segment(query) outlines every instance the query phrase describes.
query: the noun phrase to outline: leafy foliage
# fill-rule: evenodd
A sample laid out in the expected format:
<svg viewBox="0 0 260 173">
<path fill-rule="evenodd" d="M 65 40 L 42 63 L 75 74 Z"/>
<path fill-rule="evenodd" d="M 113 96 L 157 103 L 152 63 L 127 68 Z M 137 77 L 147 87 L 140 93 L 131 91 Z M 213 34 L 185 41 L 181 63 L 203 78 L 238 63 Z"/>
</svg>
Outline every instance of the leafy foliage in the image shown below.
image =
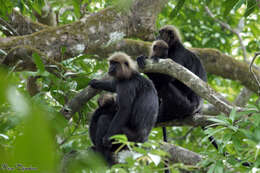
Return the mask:
<svg viewBox="0 0 260 173">
<path fill-rule="evenodd" d="M 11 168 L 16 167 L 18 163 L 25 167 L 37 168 L 37 172 L 59 172 L 61 167 L 65 167 L 71 172 L 163 172 L 164 164 L 167 159 L 168 154 L 161 149 L 162 139 L 162 133 L 160 128 L 154 128 L 147 143 L 137 145 L 127 141 L 126 137 L 121 135 L 115 136 L 115 139 L 136 153 L 127 158 L 125 162 L 116 165 L 108 170 L 101 158 L 88 150 L 91 145 L 88 133 L 88 123 L 91 113 L 97 106 L 95 98 L 90 101 L 74 116 L 72 121 L 68 122 L 58 113 L 63 105 L 80 91 L 87 86 L 90 79 L 101 77 L 107 70 L 107 61 L 97 61 L 90 58 L 94 56 L 83 54 L 64 61 L 60 64 L 63 69 L 51 74 L 47 69 L 51 67 L 44 66 L 41 56 L 35 53 L 33 59 L 37 67 L 37 72 L 14 72 L 10 69 L 0 69 L 0 154 L 0 172 L 5 172 L 6 165 Z M 210 119 L 214 123 L 204 133 L 200 128 L 180 127 L 174 127 L 168 128 L 170 143 L 178 145 L 204 155 L 205 159 L 197 166 L 193 166 L 178 164 L 170 164 L 171 172 L 179 172 L 183 170 L 198 172 L 205 170 L 210 173 L 233 172 L 253 172 L 260 169 L 259 151 L 260 147 L 260 107 L 257 96 L 253 94 L 245 111 L 241 112 L 232 111 L 230 116 L 221 115 Z M 205 13 L 205 5 L 209 7 L 218 19 L 228 23 L 233 29 L 238 27 L 240 19 L 244 18 L 244 25 L 241 36 L 246 42 L 246 49 L 249 56 L 258 50 L 260 44 L 259 1 L 253 0 L 230 0 L 216 1 L 206 0 L 202 1 L 196 0 L 177 1 L 170 0 L 158 17 L 156 24 L 158 28 L 166 24 L 176 25 L 182 32 L 185 45 L 192 47 L 205 47 L 216 48 L 241 60 L 243 55 L 238 41 L 235 35 L 224 29 Z M 51 7 L 59 13 L 58 18 L 59 25 L 68 24 L 78 20 L 85 14 L 90 14 L 112 5 L 125 5 L 126 9 L 129 5 L 130 1 L 108 0 L 98 0 L 94 1 L 88 0 L 63 0 L 59 1 L 49 0 Z M 41 10 L 46 4 L 46 0 L 9 0 L 0 0 L 0 17 L 7 20 L 13 8 L 18 8 L 22 14 L 36 20 L 33 11 L 41 14 Z M 226 96 L 228 100 L 233 101 L 242 87 L 238 82 L 208 74 L 209 84 L 216 90 Z M 26 86 L 26 79 L 30 76 L 38 77 L 36 83 L 41 92 L 30 98 Z M 213 135 L 217 140 L 221 150 L 217 151 L 209 144 L 207 137 Z M 250 167 L 241 166 L 243 162 L 253 163 Z M 52 68 L 61 69 L 53 64 Z M 0 36 L 7 37 L 1 31 Z M 230 153 L 224 156 L 225 152 Z"/>
</svg>

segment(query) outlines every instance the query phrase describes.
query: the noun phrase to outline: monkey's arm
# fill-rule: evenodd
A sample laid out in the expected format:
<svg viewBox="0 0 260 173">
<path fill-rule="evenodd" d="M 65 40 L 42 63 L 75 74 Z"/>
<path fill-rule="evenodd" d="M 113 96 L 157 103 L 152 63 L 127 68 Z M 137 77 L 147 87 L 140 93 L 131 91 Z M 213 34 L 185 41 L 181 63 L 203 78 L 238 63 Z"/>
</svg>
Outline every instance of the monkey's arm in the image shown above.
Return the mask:
<svg viewBox="0 0 260 173">
<path fill-rule="evenodd" d="M 116 82 L 113 80 L 100 80 L 94 79 L 90 81 L 89 84 L 92 87 L 96 89 L 109 91 L 110 92 L 115 92 L 116 90 Z"/>
</svg>

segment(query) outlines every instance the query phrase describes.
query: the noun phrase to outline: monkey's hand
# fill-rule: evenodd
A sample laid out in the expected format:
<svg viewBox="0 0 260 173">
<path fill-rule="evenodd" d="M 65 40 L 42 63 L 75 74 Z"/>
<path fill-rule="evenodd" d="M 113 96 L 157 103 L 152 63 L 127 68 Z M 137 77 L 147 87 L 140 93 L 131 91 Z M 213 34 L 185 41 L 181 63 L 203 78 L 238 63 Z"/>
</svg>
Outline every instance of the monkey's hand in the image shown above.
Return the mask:
<svg viewBox="0 0 260 173">
<path fill-rule="evenodd" d="M 147 58 L 148 57 L 142 55 L 138 57 L 137 57 L 136 61 L 137 60 L 138 67 L 142 69 L 145 68 L 145 64 L 146 66 L 145 61 Z"/>
<path fill-rule="evenodd" d="M 96 89 L 98 88 L 99 80 L 95 79 L 92 79 L 89 83 L 90 86 Z"/>
<path fill-rule="evenodd" d="M 110 141 L 109 136 L 105 135 L 102 139 L 103 145 L 106 147 L 111 148 L 112 146 L 111 139 Z"/>
</svg>

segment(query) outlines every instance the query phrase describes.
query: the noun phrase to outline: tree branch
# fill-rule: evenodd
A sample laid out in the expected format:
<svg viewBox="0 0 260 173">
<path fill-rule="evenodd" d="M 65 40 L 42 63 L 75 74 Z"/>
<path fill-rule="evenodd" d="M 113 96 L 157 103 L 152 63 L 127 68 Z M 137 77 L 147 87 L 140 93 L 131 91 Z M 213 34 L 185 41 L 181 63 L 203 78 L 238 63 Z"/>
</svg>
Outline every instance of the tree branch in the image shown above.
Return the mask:
<svg viewBox="0 0 260 173">
<path fill-rule="evenodd" d="M 238 29 L 234 29 L 228 24 L 216 18 L 213 14 L 208 7 L 209 6 L 205 6 L 205 9 L 207 13 L 212 19 L 218 23 L 223 27 L 230 31 L 237 36 L 240 44 L 241 49 L 242 49 L 244 61 L 247 62 L 248 62 L 247 58 L 246 49 L 243 43 L 243 40 L 240 34 L 240 31 L 238 27 Z M 240 20 L 240 21 L 244 21 L 242 20 L 244 19 Z"/>
<path fill-rule="evenodd" d="M 202 156 L 196 153 L 186 149 L 179 146 L 174 145 L 165 143 L 162 147 L 163 149 L 164 150 L 170 154 L 170 160 L 175 163 L 182 163 L 186 165 L 195 165 L 201 161 L 202 160 Z"/>
<path fill-rule="evenodd" d="M 217 75 L 226 78 L 233 80 L 239 81 L 243 85 L 252 91 L 258 93 L 258 85 L 254 78 L 249 71 L 249 65 L 240 61 L 234 59 L 233 57 L 226 55 L 215 49 L 207 48 L 191 48 L 191 50 L 195 52 L 198 56 L 202 62 L 207 72 L 208 73 Z M 130 55 L 134 58 L 140 55 L 144 55 L 148 56 L 150 49 L 152 43 L 138 40 L 125 39 L 117 41 L 107 46 L 102 48 L 102 46 L 96 47 L 95 48 L 90 46 L 88 49 L 88 54 L 93 54 L 97 55 L 92 58 L 102 59 L 106 58 L 110 54 L 116 51 L 121 51 L 125 52 Z M 252 68 L 252 72 L 253 70 L 258 79 L 260 79 L 260 71 L 253 67 Z M 25 70 L 32 69 L 27 66 L 22 69 L 19 70 Z M 78 46 L 72 45 L 71 49 L 72 49 Z M 61 58 L 56 59 L 57 62 L 61 61 Z M 55 57 L 50 57 L 50 59 L 55 59 Z M 12 66 L 11 62 L 10 64 L 5 65 Z M 18 58 L 17 56 L 14 60 Z M 0 47 L 1 49 L 1 42 Z"/>
<path fill-rule="evenodd" d="M 10 14 L 9 19 L 10 20 L 6 21 L 11 27 L 15 29 L 18 34 L 16 35 L 26 35 L 31 34 L 38 31 L 42 30 L 47 27 L 49 26 L 45 25 L 44 25 L 40 23 L 32 21 L 30 18 L 24 16 L 19 12 L 17 10 L 13 9 L 12 13 Z"/>
<path fill-rule="evenodd" d="M 33 10 L 33 13 L 37 19 L 37 21 L 38 21 L 43 24 L 50 26 L 55 26 L 57 25 L 56 16 L 56 15 L 51 6 L 49 2 L 47 1 L 49 0 L 44 0 L 44 4 L 45 3 L 41 10 L 41 14 L 40 14 L 35 10 Z"/>
<path fill-rule="evenodd" d="M 253 92 L 245 87 L 245 88 L 242 89 L 236 98 L 234 102 L 235 105 L 237 106 L 244 107 L 250 98 L 253 93 Z"/>
<path fill-rule="evenodd" d="M 125 36 L 139 38 L 145 40 L 154 40 L 155 22 L 158 14 L 168 1 L 168 0 L 155 1 L 151 0 L 134 0 L 129 10 L 121 9 L 121 10 L 116 6 L 106 8 L 92 15 L 87 16 L 74 23 L 58 27 L 46 27 L 45 29 L 26 36 L 18 37 L 13 37 L 9 40 L 0 41 L 0 48 L 6 52 L 10 51 L 14 47 L 24 45 L 30 46 L 40 50 L 49 57 L 59 61 L 76 56 L 83 53 L 89 53 L 90 50 L 97 50 L 102 49 L 112 43 Z M 60 50 L 66 48 L 65 54 Z"/>
<path fill-rule="evenodd" d="M 166 59 L 166 60 L 154 64 L 148 63 L 145 68 L 142 72 L 155 72 L 169 75 L 177 79 L 193 90 L 194 92 L 215 106 L 220 111 L 228 115 L 231 111 L 233 107 L 234 106 L 225 99 L 225 98 L 215 91 L 206 83 L 187 69 L 179 64 L 174 62 L 170 59 Z"/>
<path fill-rule="evenodd" d="M 18 36 L 19 34 L 10 24 L 0 17 L 0 25 L 6 28 L 10 33 L 8 33 L 12 36 Z"/>
<path fill-rule="evenodd" d="M 153 64 L 148 61 L 145 69 L 141 72 L 154 72 L 166 74 L 171 76 L 181 81 L 199 95 L 215 106 L 220 111 L 228 115 L 234 106 L 223 98 L 220 94 L 216 93 L 212 88 L 194 74 L 184 67 L 176 63 L 169 59 Z M 70 118 L 75 112 L 79 111 L 84 104 L 90 99 L 98 93 L 96 90 L 88 86 L 70 101 L 61 111 L 61 112 L 66 118 Z M 207 116 L 204 116 L 198 114 L 190 116 L 180 122 L 176 121 L 169 122 L 157 124 L 159 126 L 182 125 L 187 124 L 195 126 L 202 125 L 204 126 L 210 123 L 207 119 Z"/>
<path fill-rule="evenodd" d="M 258 85 L 258 94 L 260 94 L 260 83 L 256 74 L 252 69 L 253 64 L 255 60 L 257 57 L 258 56 L 260 55 L 260 52 L 256 52 L 255 55 L 250 64 L 250 69 L 249 67 L 250 73 L 252 73 L 253 76 Z"/>
</svg>

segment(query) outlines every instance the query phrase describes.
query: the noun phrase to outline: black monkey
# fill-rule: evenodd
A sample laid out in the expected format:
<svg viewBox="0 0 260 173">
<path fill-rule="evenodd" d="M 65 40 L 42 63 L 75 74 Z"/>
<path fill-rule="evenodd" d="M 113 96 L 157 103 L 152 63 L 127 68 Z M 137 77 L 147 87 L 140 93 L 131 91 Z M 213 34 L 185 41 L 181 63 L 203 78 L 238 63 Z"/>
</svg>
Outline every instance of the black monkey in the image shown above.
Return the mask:
<svg viewBox="0 0 260 173">
<path fill-rule="evenodd" d="M 163 102 L 160 108 L 161 108 L 158 121 L 172 120 L 170 116 L 167 112 L 177 114 L 177 118 L 191 115 L 200 112 L 202 107 L 203 99 L 181 82 L 173 78 L 170 80 L 166 79 L 172 84 L 166 87 L 169 93 L 164 92 L 163 91 L 161 95 Z M 170 25 L 166 25 L 159 30 L 159 38 L 167 42 L 169 48 L 168 53 L 168 58 L 170 58 L 177 63 L 187 68 L 188 69 L 204 81 L 207 82 L 207 75 L 205 70 L 200 60 L 197 55 L 192 52 L 184 47 L 181 41 L 179 31 L 175 27 Z M 218 149 L 218 146 L 214 138 L 210 135 L 209 140 L 216 149 Z M 164 127 L 164 137 L 167 141 L 166 129 Z M 172 107 L 171 103 L 173 103 L 175 106 Z M 202 127 L 203 131 L 206 128 Z M 172 109 L 174 111 L 168 111 Z"/>
<path fill-rule="evenodd" d="M 109 147 L 111 146 L 111 143 L 108 138 L 116 134 L 125 134 L 128 138 L 129 141 L 140 142 L 145 142 L 148 138 L 149 134 L 156 122 L 159 108 L 158 98 L 157 93 L 152 82 L 148 79 L 142 76 L 136 69 L 135 65 L 133 61 L 127 54 L 120 52 L 112 54 L 109 58 L 110 67 L 108 73 L 114 78 L 111 80 L 95 80 L 90 81 L 90 84 L 93 88 L 105 90 L 117 93 L 117 99 L 116 103 L 118 106 L 118 110 L 111 123 L 110 124 L 105 136 L 103 138 L 103 145 Z"/>
<path fill-rule="evenodd" d="M 145 66 L 145 59 L 149 59 L 148 58 L 153 60 L 153 62 L 159 62 L 160 59 L 166 59 L 168 56 L 168 49 L 169 49 L 168 45 L 165 41 L 161 40 L 157 40 L 152 43 L 152 44 L 149 57 L 141 56 L 140 55 L 137 59 L 138 66 L 141 68 L 144 68 Z M 146 73 L 146 74 L 153 82 L 160 98 L 161 98 L 162 86 L 166 85 L 170 80 L 171 82 L 172 77 L 164 74 L 156 73 Z"/>
<path fill-rule="evenodd" d="M 178 80 L 172 77 L 163 74 L 153 73 L 148 73 L 147 76 L 153 81 L 158 92 L 159 97 L 162 101 L 160 105 L 160 111 L 157 123 L 158 122 L 163 122 L 172 120 L 178 118 L 182 119 L 187 116 L 191 115 L 200 111 L 202 103 L 202 99 L 194 92 L 188 87 L 184 84 Z M 181 42 L 179 34 L 176 28 L 172 26 L 168 25 L 159 29 L 159 39 L 163 40 L 167 43 L 168 47 L 168 57 L 159 57 L 162 59 L 169 58 L 190 70 L 192 72 L 199 77 L 204 81 L 207 81 L 206 72 L 201 62 L 197 56 L 192 52 L 185 48 Z M 142 68 L 144 64 L 144 57 L 143 56 L 136 58 L 140 68 Z M 165 50 L 158 50 L 159 52 Z M 155 52 L 156 55 L 160 53 Z"/>
<path fill-rule="evenodd" d="M 92 149 L 97 152 L 101 155 L 103 155 L 104 159 L 111 165 L 114 163 L 113 154 L 113 152 L 121 145 L 113 145 L 112 148 L 108 148 L 103 145 L 102 140 L 106 133 L 110 124 L 118 109 L 115 96 L 107 93 L 100 96 L 98 100 L 98 104 L 99 106 L 93 114 L 90 122 L 89 131 L 90 137 L 94 145 Z"/>
<path fill-rule="evenodd" d="M 90 137 L 94 145 L 97 145 L 97 143 L 99 140 L 99 136 L 97 135 L 98 127 L 98 123 L 103 116 L 108 120 L 111 121 L 116 113 L 118 108 L 117 109 L 116 101 L 116 97 L 111 94 L 106 93 L 106 94 L 101 95 L 98 100 L 98 107 L 93 114 L 90 122 L 89 129 Z M 105 127 L 110 126 L 106 124 L 101 128 Z M 102 140 L 102 137 L 101 138 Z"/>
</svg>

